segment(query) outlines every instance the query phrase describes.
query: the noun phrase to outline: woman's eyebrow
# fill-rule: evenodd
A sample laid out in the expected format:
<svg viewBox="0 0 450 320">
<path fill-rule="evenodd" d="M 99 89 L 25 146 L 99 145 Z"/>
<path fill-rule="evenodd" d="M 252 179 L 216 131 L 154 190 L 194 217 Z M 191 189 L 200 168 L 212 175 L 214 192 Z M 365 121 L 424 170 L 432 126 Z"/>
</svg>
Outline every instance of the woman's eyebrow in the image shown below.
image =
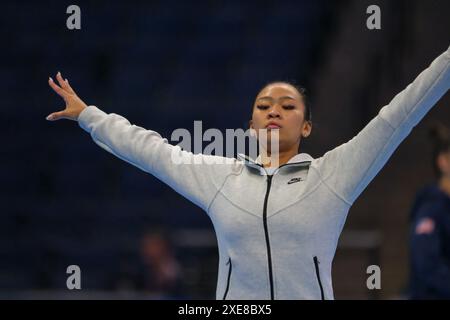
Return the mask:
<svg viewBox="0 0 450 320">
<path fill-rule="evenodd" d="M 266 96 L 258 98 L 258 100 L 265 99 L 273 101 L 274 99 L 274 98 L 269 96 Z M 296 99 L 290 96 L 283 96 L 279 98 L 279 100 L 288 99 L 294 100 Z"/>
</svg>

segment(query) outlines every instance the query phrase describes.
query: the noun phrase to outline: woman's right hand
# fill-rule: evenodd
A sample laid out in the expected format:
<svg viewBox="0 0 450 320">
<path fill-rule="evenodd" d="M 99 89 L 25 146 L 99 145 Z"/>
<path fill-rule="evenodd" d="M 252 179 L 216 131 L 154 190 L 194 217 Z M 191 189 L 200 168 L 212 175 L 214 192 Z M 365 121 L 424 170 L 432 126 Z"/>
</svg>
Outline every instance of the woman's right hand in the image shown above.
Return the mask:
<svg viewBox="0 0 450 320">
<path fill-rule="evenodd" d="M 59 95 L 65 100 L 66 106 L 64 110 L 57 112 L 52 113 L 46 117 L 47 120 L 52 121 L 63 119 L 67 119 L 77 121 L 79 115 L 87 106 L 77 95 L 70 85 L 67 79 L 63 79 L 59 71 L 56 77 L 58 82 L 60 86 L 55 83 L 51 77 L 50 77 L 48 81 L 51 88 Z"/>
</svg>

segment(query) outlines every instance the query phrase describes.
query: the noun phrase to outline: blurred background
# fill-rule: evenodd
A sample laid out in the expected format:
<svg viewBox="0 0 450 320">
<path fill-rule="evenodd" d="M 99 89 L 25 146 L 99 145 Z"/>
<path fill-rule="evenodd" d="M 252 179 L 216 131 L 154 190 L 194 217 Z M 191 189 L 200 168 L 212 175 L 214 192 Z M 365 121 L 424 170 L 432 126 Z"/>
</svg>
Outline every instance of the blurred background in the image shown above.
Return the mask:
<svg viewBox="0 0 450 320">
<path fill-rule="evenodd" d="M 247 127 L 253 100 L 261 86 L 272 80 L 293 80 L 307 88 L 312 102 L 313 133 L 302 145 L 302 151 L 317 157 L 352 138 L 399 92 L 450 45 L 450 2 L 446 0 L 346 1 L 317 0 L 277 1 L 248 0 L 208 1 L 160 1 L 2 1 L 0 19 L 1 48 L 0 53 L 1 126 L 0 209 L 0 299 L 38 299 L 45 298 L 214 299 L 218 260 L 217 245 L 211 222 L 205 213 L 155 178 L 104 151 L 73 121 L 48 122 L 44 118 L 50 113 L 62 109 L 65 103 L 48 87 L 47 78 L 60 70 L 85 102 L 124 116 L 134 124 L 156 131 L 168 139 L 175 128 L 193 129 L 194 120 L 203 120 L 203 128 L 234 129 Z M 401 299 L 405 297 L 409 273 L 408 256 L 409 213 L 417 190 L 433 181 L 431 150 L 427 138 L 428 125 L 437 120 L 450 126 L 450 97 L 447 93 L 400 146 L 387 164 L 352 207 L 334 261 L 333 278 L 336 299 Z M 373 263 L 381 267 L 382 290 L 368 290 L 366 268 Z M 67 7 L 75 3 L 81 8 L 81 30 L 66 29 Z M 368 30 L 366 8 L 374 3 L 381 8 L 381 30 Z M 68 265 L 80 265 L 82 290 L 67 290 Z"/>
</svg>

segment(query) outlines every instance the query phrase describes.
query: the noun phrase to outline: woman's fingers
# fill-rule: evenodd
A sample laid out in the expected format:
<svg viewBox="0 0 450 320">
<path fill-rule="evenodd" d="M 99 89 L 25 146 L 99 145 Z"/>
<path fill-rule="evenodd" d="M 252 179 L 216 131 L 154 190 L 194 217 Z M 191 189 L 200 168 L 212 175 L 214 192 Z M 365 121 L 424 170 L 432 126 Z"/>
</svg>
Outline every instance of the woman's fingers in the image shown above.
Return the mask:
<svg viewBox="0 0 450 320">
<path fill-rule="evenodd" d="M 64 90 L 54 83 L 53 79 L 50 77 L 48 81 L 49 81 L 49 84 L 52 89 L 65 100 L 66 98 L 67 93 Z"/>
<path fill-rule="evenodd" d="M 62 77 L 61 73 L 59 71 L 56 76 L 56 78 L 61 88 L 63 88 L 63 89 L 68 91 L 68 86 L 67 84 Z"/>
<path fill-rule="evenodd" d="M 66 115 L 65 111 L 58 111 L 60 112 L 56 112 L 52 113 L 46 117 L 47 120 L 52 121 L 59 120 L 65 117 Z"/>
<path fill-rule="evenodd" d="M 83 109 L 87 107 L 85 103 L 79 98 L 69 84 L 68 80 L 63 78 L 59 71 L 56 76 L 58 83 L 59 84 L 55 83 L 51 77 L 49 77 L 49 84 L 52 89 L 59 95 L 63 98 L 66 103 L 66 109 L 61 111 L 52 113 L 47 116 L 46 119 L 52 121 L 62 119 L 68 119 L 76 121 L 78 116 Z"/>
<path fill-rule="evenodd" d="M 63 78 L 60 72 L 58 72 L 56 77 L 59 84 L 61 88 L 68 92 L 72 94 L 75 94 L 74 90 L 73 90 L 69 84 L 68 80 Z"/>
<path fill-rule="evenodd" d="M 67 90 L 69 93 L 76 94 L 75 92 L 70 85 L 68 79 L 65 79 L 65 82 L 67 86 Z"/>
</svg>

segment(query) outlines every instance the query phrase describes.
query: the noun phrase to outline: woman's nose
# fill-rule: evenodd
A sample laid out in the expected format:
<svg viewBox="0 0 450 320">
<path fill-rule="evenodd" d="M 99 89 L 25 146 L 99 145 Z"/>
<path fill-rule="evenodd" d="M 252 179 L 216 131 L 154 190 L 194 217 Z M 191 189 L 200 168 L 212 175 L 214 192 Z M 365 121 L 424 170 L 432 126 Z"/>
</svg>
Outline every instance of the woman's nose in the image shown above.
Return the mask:
<svg viewBox="0 0 450 320">
<path fill-rule="evenodd" d="M 279 108 L 277 106 L 273 106 L 270 110 L 268 115 L 270 116 L 268 117 L 280 117 L 280 115 Z"/>
</svg>

